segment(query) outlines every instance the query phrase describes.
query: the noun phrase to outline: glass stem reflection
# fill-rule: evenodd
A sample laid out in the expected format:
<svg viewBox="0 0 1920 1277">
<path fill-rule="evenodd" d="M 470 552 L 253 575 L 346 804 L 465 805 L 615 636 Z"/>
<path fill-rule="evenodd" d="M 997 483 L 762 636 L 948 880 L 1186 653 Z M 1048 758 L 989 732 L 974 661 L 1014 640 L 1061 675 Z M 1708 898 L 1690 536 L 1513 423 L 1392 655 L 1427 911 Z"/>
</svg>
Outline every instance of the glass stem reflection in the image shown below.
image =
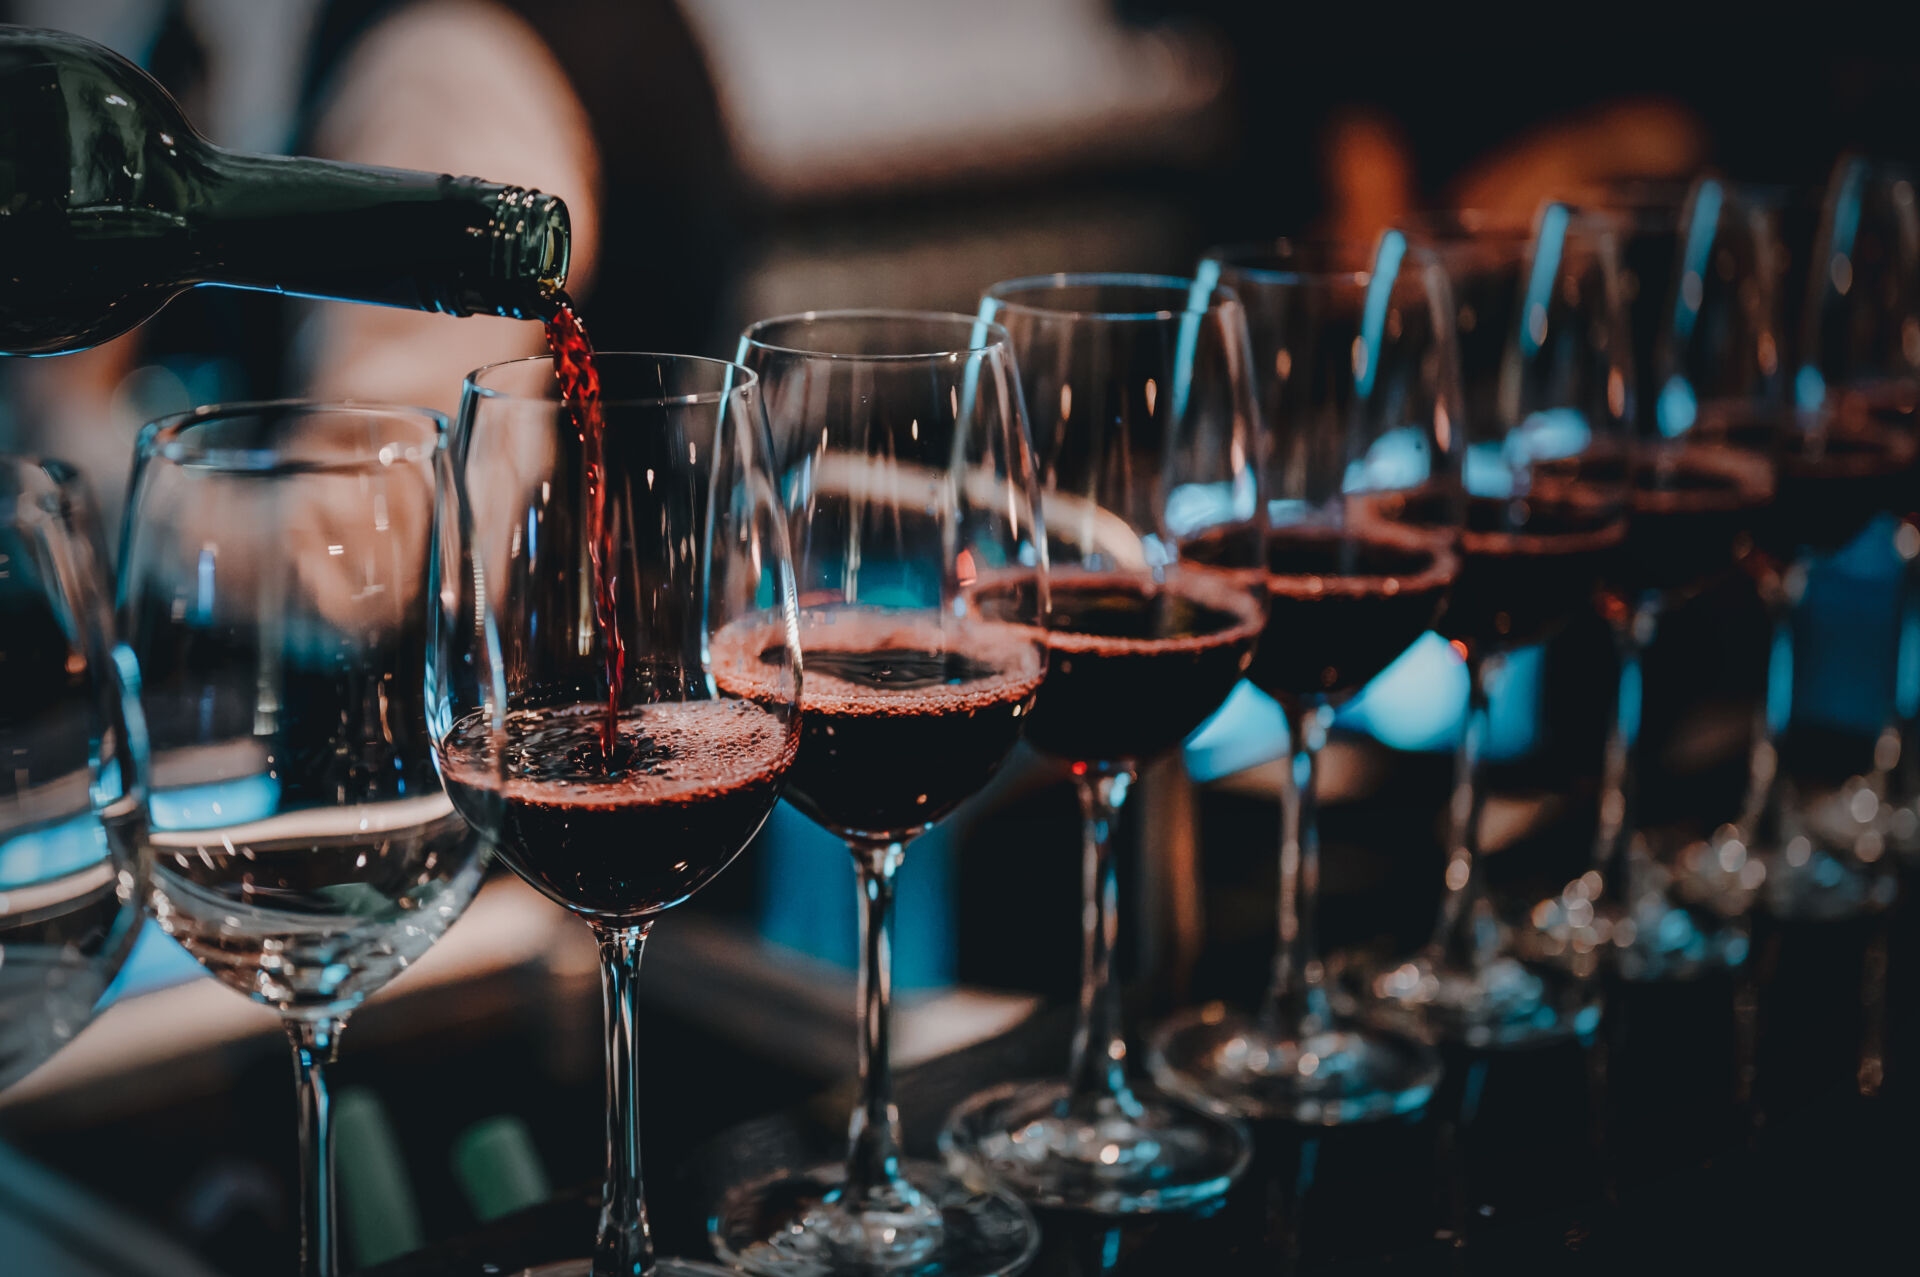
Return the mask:
<svg viewBox="0 0 1920 1277">
<path fill-rule="evenodd" d="M 1641 600 L 1628 616 L 1613 627 L 1619 670 L 1614 713 L 1605 746 L 1594 867 L 1601 876 L 1602 897 L 1624 914 L 1631 915 L 1641 889 L 1635 880 L 1633 840 L 1635 836 L 1635 762 L 1642 707 L 1642 659 L 1653 640 L 1659 617 L 1658 599 L 1650 597 Z"/>
<path fill-rule="evenodd" d="M 1738 837 L 1748 849 L 1758 846 L 1779 830 L 1767 828 L 1774 810 L 1778 772 L 1777 741 L 1790 716 L 1794 675 L 1793 629 L 1793 606 L 1804 589 L 1807 568 L 1803 561 L 1779 571 L 1764 571 L 1755 582 L 1765 610 L 1769 636 L 1769 651 L 1763 693 L 1756 707 L 1745 797 L 1735 827 Z"/>
<path fill-rule="evenodd" d="M 301 1277 L 334 1277 L 338 1270 L 334 1223 L 334 1182 L 330 1104 L 324 1071 L 345 1024 L 342 1018 L 328 1017 L 317 1019 L 288 1019 L 285 1026 L 294 1051 L 300 1116 L 301 1178 Z"/>
<path fill-rule="evenodd" d="M 642 1178 L 637 1100 L 639 1092 L 636 983 L 644 944 L 651 927 L 651 922 L 633 926 L 594 926 L 600 947 L 606 1053 L 606 1168 L 591 1277 L 641 1277 L 654 1266 Z"/>
<path fill-rule="evenodd" d="M 1331 1028 L 1332 1019 L 1317 942 L 1316 928 L 1320 874 L 1315 785 L 1318 753 L 1325 743 L 1332 709 L 1324 704 L 1293 702 L 1285 706 L 1289 729 L 1290 764 L 1282 792 L 1282 828 L 1279 865 L 1278 943 L 1272 979 L 1261 1013 L 1262 1025 L 1278 1037 L 1300 1040 Z"/>
<path fill-rule="evenodd" d="M 1465 660 L 1469 681 L 1467 714 L 1456 759 L 1455 782 L 1450 805 L 1448 841 L 1449 852 L 1442 911 L 1434 946 L 1445 966 L 1458 971 L 1479 972 L 1498 950 L 1497 923 L 1480 881 L 1479 842 L 1484 795 L 1481 770 L 1490 728 L 1488 687 L 1505 663 L 1501 656 L 1472 651 Z"/>
<path fill-rule="evenodd" d="M 1080 1001 L 1071 1057 L 1067 1104 L 1072 1115 L 1089 1119 L 1109 1113 L 1116 1106 L 1131 1116 L 1142 1111 L 1128 1084 L 1126 1070 L 1127 1052 L 1115 955 L 1119 923 L 1117 870 L 1113 860 L 1112 833 L 1135 775 L 1129 767 L 1114 772 L 1076 776 L 1075 784 L 1083 815 L 1083 941 Z"/>
<path fill-rule="evenodd" d="M 860 1099 L 850 1120 L 848 1157 L 842 1201 L 854 1208 L 900 1209 L 918 1195 L 901 1174 L 902 1134 L 892 1091 L 891 1048 L 891 925 L 896 873 L 905 856 L 901 842 L 849 843 L 855 862 L 860 899 L 859 1052 Z"/>
</svg>

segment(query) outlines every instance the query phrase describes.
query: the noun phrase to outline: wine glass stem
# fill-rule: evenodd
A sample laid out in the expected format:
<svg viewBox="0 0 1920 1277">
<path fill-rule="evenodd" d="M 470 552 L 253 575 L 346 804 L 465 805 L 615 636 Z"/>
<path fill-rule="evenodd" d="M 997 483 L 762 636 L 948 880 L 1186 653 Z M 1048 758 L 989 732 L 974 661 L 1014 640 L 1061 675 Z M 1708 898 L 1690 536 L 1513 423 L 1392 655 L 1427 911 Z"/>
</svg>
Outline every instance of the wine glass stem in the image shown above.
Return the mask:
<svg viewBox="0 0 1920 1277">
<path fill-rule="evenodd" d="M 1448 838 L 1449 854 L 1441 916 L 1434 943 L 1443 964 L 1453 970 L 1478 972 L 1492 956 L 1498 941 L 1492 935 L 1495 924 L 1480 881 L 1479 840 L 1484 798 L 1481 769 L 1489 728 L 1488 682 L 1496 676 L 1504 659 L 1475 649 L 1465 658 L 1469 682 L 1467 715 L 1456 760 L 1455 785 L 1451 800 Z"/>
<path fill-rule="evenodd" d="M 1774 806 L 1778 768 L 1777 742 L 1790 717 L 1794 676 L 1792 617 L 1794 599 L 1804 587 L 1807 565 L 1801 559 L 1778 573 L 1769 573 L 1759 580 L 1759 591 L 1768 623 L 1769 651 L 1762 695 L 1756 707 L 1745 797 L 1735 825 L 1739 837 L 1747 847 L 1754 847 L 1770 831 L 1765 828 Z"/>
<path fill-rule="evenodd" d="M 1131 768 L 1109 773 L 1077 776 L 1076 787 L 1083 815 L 1083 943 L 1080 999 L 1070 1062 L 1068 1106 L 1075 1115 L 1091 1116 L 1116 1104 L 1129 1111 L 1137 1107 L 1126 1078 L 1127 1047 L 1123 1028 L 1119 985 L 1114 960 L 1119 928 L 1117 875 L 1112 853 L 1112 832 L 1134 778 Z"/>
<path fill-rule="evenodd" d="M 330 1103 L 324 1068 L 345 1025 L 342 1017 L 325 1017 L 317 1019 L 287 1019 L 285 1026 L 294 1051 L 300 1117 L 301 1175 L 301 1277 L 335 1277 L 339 1267 L 335 1246 L 333 1192 L 334 1187 Z"/>
<path fill-rule="evenodd" d="M 891 1060 L 891 926 L 895 876 L 904 856 L 902 843 L 890 842 L 848 843 L 855 861 L 860 902 L 860 932 L 862 959 L 859 980 L 859 1070 L 861 1094 L 849 1125 L 849 1147 L 843 1199 L 849 1204 L 898 1209 L 913 1193 L 901 1173 L 902 1139 L 897 1108 L 893 1100 Z"/>
<path fill-rule="evenodd" d="M 1637 897 L 1632 864 L 1632 843 L 1635 833 L 1635 758 L 1642 708 L 1642 658 L 1653 637 L 1659 617 L 1657 599 L 1644 599 L 1624 621 L 1613 629 L 1619 668 L 1615 708 L 1605 747 L 1594 868 L 1601 876 L 1603 898 L 1611 901 L 1616 908 L 1630 911 Z"/>
<path fill-rule="evenodd" d="M 1316 924 L 1319 883 L 1319 849 L 1314 788 L 1318 754 L 1325 742 L 1329 709 L 1321 704 L 1296 702 L 1286 707 L 1289 729 L 1290 765 L 1281 800 L 1282 823 L 1279 868 L 1278 941 L 1272 979 L 1261 1013 L 1262 1023 L 1279 1037 L 1297 1040 L 1325 1031 L 1333 1022 L 1317 942 Z"/>
<path fill-rule="evenodd" d="M 595 926 L 601 957 L 604 1024 L 606 1036 L 606 1168 L 591 1277 L 641 1277 L 654 1266 L 643 1188 L 637 1103 L 639 1089 L 637 1065 L 637 980 L 643 948 L 652 923 L 624 926 Z"/>
</svg>

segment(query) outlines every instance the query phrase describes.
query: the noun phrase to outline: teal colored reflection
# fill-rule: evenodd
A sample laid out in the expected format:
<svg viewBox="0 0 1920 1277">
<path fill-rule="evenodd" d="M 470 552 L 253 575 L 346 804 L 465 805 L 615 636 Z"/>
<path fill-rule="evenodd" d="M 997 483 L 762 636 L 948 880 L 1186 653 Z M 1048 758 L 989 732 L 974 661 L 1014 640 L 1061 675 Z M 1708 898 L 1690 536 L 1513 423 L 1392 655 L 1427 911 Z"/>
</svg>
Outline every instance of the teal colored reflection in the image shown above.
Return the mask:
<svg viewBox="0 0 1920 1277">
<path fill-rule="evenodd" d="M 144 923 L 129 955 L 115 979 L 102 994 L 98 1007 L 103 1009 L 120 1000 L 199 979 L 214 980 L 213 976 L 189 953 L 149 918 Z"/>
<path fill-rule="evenodd" d="M 1792 650 L 1782 671 L 1778 651 L 1772 711 L 1779 726 L 1781 704 L 1791 688 L 1791 718 L 1871 738 L 1883 726 L 1890 696 L 1895 692 L 1903 562 L 1893 547 L 1893 520 L 1883 514 L 1839 552 L 1814 564 L 1793 622 Z"/>
<path fill-rule="evenodd" d="M 99 815 L 90 810 L 78 816 L 15 832 L 0 841 L 0 891 L 17 889 L 58 878 L 103 861 L 110 854 Z"/>
<path fill-rule="evenodd" d="M 256 774 L 231 780 L 155 790 L 150 795 L 151 822 L 159 830 L 191 830 L 232 825 L 266 819 L 279 811 L 280 782 L 272 776 Z"/>
<path fill-rule="evenodd" d="M 1409 426 L 1385 432 L 1375 440 L 1364 457 L 1351 463 L 1343 480 L 1343 490 L 1347 493 L 1402 490 L 1415 487 L 1427 480 L 1432 472 L 1432 455 L 1425 432 L 1421 427 Z"/>
<path fill-rule="evenodd" d="M 1683 434 L 1693 426 L 1697 416 L 1697 401 L 1691 385 L 1685 378 L 1677 375 L 1668 379 L 1656 399 L 1656 422 L 1662 436 L 1673 439 Z"/>
<path fill-rule="evenodd" d="M 1345 709 L 1338 721 L 1360 729 L 1392 748 L 1408 751 L 1449 751 L 1455 748 L 1463 724 L 1468 685 L 1465 665 L 1452 645 L 1431 631 L 1420 638 L 1378 676 Z"/>
<path fill-rule="evenodd" d="M 1339 713 L 1335 724 L 1367 734 L 1390 748 L 1410 752 L 1452 752 L 1457 746 L 1465 718 L 1467 679 L 1463 661 L 1448 641 L 1430 632 L 1421 637 Z M 1242 681 L 1216 713 L 1187 739 L 1183 757 L 1191 777 L 1203 784 L 1286 756 L 1288 747 L 1285 715 L 1279 704 L 1248 683 Z M 1490 686 L 1490 759 L 1522 757 L 1536 747 L 1545 648 L 1537 646 L 1519 649 L 1506 656 L 1503 672 Z"/>
<path fill-rule="evenodd" d="M 754 845 L 753 860 L 759 867 L 759 929 L 762 939 L 853 971 L 859 962 L 856 898 L 844 872 L 847 845 L 783 802 L 777 805 Z M 896 990 L 946 988 L 955 981 L 957 962 L 953 903 L 951 820 L 916 838 L 895 877 L 895 920 L 891 931 L 893 984 Z"/>
</svg>

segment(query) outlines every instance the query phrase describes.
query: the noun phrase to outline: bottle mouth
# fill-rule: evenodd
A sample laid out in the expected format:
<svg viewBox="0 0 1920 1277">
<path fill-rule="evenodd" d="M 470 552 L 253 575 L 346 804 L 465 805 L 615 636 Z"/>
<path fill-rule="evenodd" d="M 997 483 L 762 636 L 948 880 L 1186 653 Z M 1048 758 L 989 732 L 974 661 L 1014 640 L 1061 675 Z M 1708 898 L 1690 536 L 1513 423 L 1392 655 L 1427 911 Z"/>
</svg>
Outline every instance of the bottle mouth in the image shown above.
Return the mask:
<svg viewBox="0 0 1920 1277">
<path fill-rule="evenodd" d="M 571 242 L 570 215 L 562 199 L 529 188 L 505 187 L 492 200 L 492 218 L 485 232 L 491 244 L 489 267 L 493 287 L 484 298 L 474 298 L 470 310 L 516 318 L 544 318 L 551 296 L 566 285 L 570 264 Z"/>
</svg>

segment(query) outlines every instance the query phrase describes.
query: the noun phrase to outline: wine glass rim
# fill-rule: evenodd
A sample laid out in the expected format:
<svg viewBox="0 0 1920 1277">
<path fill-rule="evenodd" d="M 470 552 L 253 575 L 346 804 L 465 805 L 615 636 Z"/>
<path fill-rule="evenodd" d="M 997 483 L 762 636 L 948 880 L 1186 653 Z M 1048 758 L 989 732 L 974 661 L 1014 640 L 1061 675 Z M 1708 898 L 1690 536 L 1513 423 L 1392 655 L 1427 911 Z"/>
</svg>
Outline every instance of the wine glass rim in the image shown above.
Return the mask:
<svg viewBox="0 0 1920 1277">
<path fill-rule="evenodd" d="M 686 407 L 719 404 L 757 384 L 757 374 L 737 362 L 702 356 L 650 351 L 594 351 L 595 365 L 603 369 L 613 363 L 637 359 L 647 359 L 688 366 L 730 370 L 732 379 L 719 389 L 658 396 L 601 396 L 603 406 L 623 408 Z M 463 398 L 469 395 L 488 399 L 559 404 L 560 400 L 552 393 L 530 395 L 484 384 L 481 379 L 510 368 L 538 364 L 552 365 L 555 357 L 549 353 L 498 361 L 470 370 L 463 380 Z M 547 383 L 554 390 L 558 384 Z"/>
<path fill-rule="evenodd" d="M 837 308 L 789 313 L 766 317 L 749 324 L 741 333 L 741 341 L 756 350 L 772 353 L 855 362 L 887 362 L 944 359 L 963 354 L 975 354 L 1010 345 L 1010 338 L 1003 326 L 995 321 L 958 312 L 887 308 Z M 755 334 L 786 324 L 809 324 L 821 321 L 855 321 L 872 319 L 954 325 L 970 332 L 966 345 L 920 351 L 855 352 L 764 340 Z"/>
<path fill-rule="evenodd" d="M 991 301 L 996 307 L 1029 315 L 1059 319 L 1078 319 L 1114 322 L 1162 322 L 1185 315 L 1205 315 L 1223 303 L 1211 289 L 1205 305 L 1194 305 L 1191 296 L 1198 283 L 1193 277 L 1124 272 L 1058 273 L 1020 277 L 996 282 L 982 292 L 982 301 Z M 1010 294 L 1056 292 L 1070 288 L 1099 288 L 1103 287 L 1157 289 L 1186 294 L 1188 303 L 1177 308 L 1160 307 L 1149 310 L 1089 310 L 1012 300 Z"/>
<path fill-rule="evenodd" d="M 1264 283 L 1297 285 L 1306 284 L 1366 286 L 1371 280 L 1375 248 L 1352 241 L 1299 239 L 1294 237 L 1278 237 L 1265 240 L 1232 242 L 1211 246 L 1202 255 L 1201 262 L 1212 263 L 1224 277 L 1229 274 Z M 1253 259 L 1280 260 L 1297 254 L 1302 258 L 1301 265 L 1254 265 Z M 1327 264 L 1337 260 L 1341 265 Z"/>
<path fill-rule="evenodd" d="M 273 400 L 235 401 L 205 405 L 152 419 L 142 429 L 137 448 L 138 455 L 177 464 L 239 472 L 277 474 L 356 470 L 385 462 L 378 454 L 355 458 L 305 458 L 275 453 L 275 461 L 260 460 L 264 449 L 214 449 L 185 458 L 169 455 L 166 447 L 194 427 L 218 421 L 262 416 L 301 415 L 356 416 L 372 418 L 414 419 L 431 425 L 435 448 L 443 446 L 450 426 L 447 414 L 422 406 L 369 401 L 286 398 Z M 246 459 L 245 464 L 222 463 L 220 458 Z"/>
</svg>

